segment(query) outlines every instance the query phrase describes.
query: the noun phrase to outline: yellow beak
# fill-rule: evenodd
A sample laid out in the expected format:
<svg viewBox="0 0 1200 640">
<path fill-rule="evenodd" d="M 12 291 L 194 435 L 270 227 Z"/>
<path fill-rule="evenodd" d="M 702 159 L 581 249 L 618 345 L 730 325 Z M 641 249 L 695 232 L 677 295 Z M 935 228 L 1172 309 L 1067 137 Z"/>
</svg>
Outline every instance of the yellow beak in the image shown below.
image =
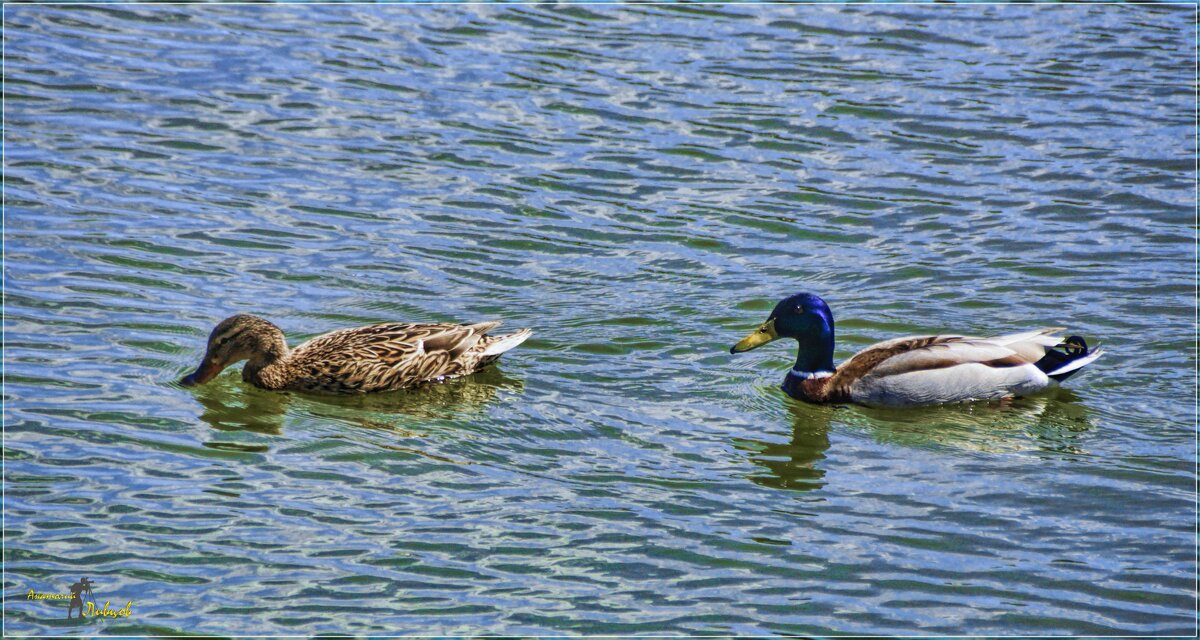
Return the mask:
<svg viewBox="0 0 1200 640">
<path fill-rule="evenodd" d="M 779 337 L 776 332 L 773 319 L 767 321 L 755 331 L 744 338 L 736 344 L 730 349 L 730 353 L 734 354 L 748 351 L 775 340 Z"/>
</svg>

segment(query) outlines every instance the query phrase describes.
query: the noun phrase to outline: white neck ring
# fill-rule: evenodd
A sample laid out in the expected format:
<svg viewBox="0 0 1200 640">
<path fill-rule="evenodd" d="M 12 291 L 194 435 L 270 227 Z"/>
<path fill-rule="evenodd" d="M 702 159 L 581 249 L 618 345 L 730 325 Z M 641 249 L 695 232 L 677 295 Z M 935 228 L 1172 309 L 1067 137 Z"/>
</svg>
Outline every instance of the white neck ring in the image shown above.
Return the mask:
<svg viewBox="0 0 1200 640">
<path fill-rule="evenodd" d="M 830 371 L 800 371 L 795 369 L 791 369 L 788 375 L 803 379 L 814 379 L 831 377 L 834 372 Z"/>
</svg>

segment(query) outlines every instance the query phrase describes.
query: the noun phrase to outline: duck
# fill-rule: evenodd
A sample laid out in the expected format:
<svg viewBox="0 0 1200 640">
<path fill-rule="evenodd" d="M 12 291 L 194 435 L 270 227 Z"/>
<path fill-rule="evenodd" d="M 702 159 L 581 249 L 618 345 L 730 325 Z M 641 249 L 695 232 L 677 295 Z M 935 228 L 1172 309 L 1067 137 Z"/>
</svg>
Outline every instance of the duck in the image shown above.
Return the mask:
<svg viewBox="0 0 1200 640">
<path fill-rule="evenodd" d="M 470 324 L 436 323 L 386 323 L 334 331 L 314 338 L 294 348 L 289 348 L 282 330 L 267 320 L 248 314 L 238 314 L 221 321 L 208 336 L 206 352 L 198 368 L 179 382 L 184 386 L 198 385 L 209 381 L 230 365 L 246 360 L 241 376 L 244 381 L 264 390 L 343 394 L 357 394 L 397 390 L 472 374 L 495 362 L 501 355 L 524 342 L 533 332 L 527 328 L 505 335 L 488 335 L 502 322 L 492 321 Z"/>
<path fill-rule="evenodd" d="M 798 293 L 779 302 L 764 323 L 730 349 L 731 354 L 746 352 L 783 337 L 797 340 L 798 351 L 794 367 L 787 373 L 781 388 L 787 395 L 802 401 L 821 404 L 855 403 L 875 407 L 913 407 L 1022 397 L 1053 388 L 1104 354 L 1098 344 L 1090 350 L 1084 338 L 1072 335 L 1064 339 L 1056 334 L 1064 330 L 1061 326 L 987 338 L 958 335 L 905 336 L 871 345 L 834 368 L 833 358 L 835 332 L 832 311 L 820 296 L 810 293 Z"/>
</svg>

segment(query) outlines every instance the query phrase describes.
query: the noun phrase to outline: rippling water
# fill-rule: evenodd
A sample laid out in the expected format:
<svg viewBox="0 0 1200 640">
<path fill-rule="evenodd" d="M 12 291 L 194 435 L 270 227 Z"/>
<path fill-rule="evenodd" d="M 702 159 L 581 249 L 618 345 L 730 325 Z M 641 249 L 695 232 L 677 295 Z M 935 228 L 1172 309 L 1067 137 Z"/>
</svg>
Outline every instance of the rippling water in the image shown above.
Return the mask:
<svg viewBox="0 0 1200 640">
<path fill-rule="evenodd" d="M 6 6 L 5 618 L 9 633 L 318 633 L 669 633 L 1186 634 L 1194 632 L 1194 10 L 1168 6 Z M 825 295 L 838 318 L 839 359 L 878 339 L 945 330 L 984 334 L 1066 324 L 1110 352 L 1058 394 L 998 404 L 903 412 L 799 405 L 776 389 L 793 354 L 781 344 L 732 358 L 726 348 L 761 321 L 777 299 L 804 289 Z M 232 312 L 253 312 L 277 322 L 293 340 L 367 322 L 501 319 L 537 334 L 494 369 L 472 378 L 379 397 L 336 399 L 257 392 L 232 372 L 193 392 L 172 383 L 197 363 L 210 327 Z M 98 598 L 134 602 L 130 619 L 67 623 L 61 605 L 23 600 L 26 591 L 62 592 L 82 574 L 95 579 Z"/>
</svg>

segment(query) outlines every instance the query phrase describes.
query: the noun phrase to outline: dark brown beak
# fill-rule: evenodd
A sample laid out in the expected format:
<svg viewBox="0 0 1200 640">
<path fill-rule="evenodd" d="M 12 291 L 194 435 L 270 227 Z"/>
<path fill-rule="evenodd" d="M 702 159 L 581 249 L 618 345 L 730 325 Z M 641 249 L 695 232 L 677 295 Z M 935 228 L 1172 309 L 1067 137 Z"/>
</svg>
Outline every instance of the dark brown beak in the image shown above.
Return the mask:
<svg viewBox="0 0 1200 640">
<path fill-rule="evenodd" d="M 219 364 L 213 359 L 206 357 L 196 371 L 186 376 L 180 380 L 180 384 L 184 386 L 193 386 L 198 384 L 202 384 L 210 380 L 222 371 L 224 367 Z"/>
</svg>

